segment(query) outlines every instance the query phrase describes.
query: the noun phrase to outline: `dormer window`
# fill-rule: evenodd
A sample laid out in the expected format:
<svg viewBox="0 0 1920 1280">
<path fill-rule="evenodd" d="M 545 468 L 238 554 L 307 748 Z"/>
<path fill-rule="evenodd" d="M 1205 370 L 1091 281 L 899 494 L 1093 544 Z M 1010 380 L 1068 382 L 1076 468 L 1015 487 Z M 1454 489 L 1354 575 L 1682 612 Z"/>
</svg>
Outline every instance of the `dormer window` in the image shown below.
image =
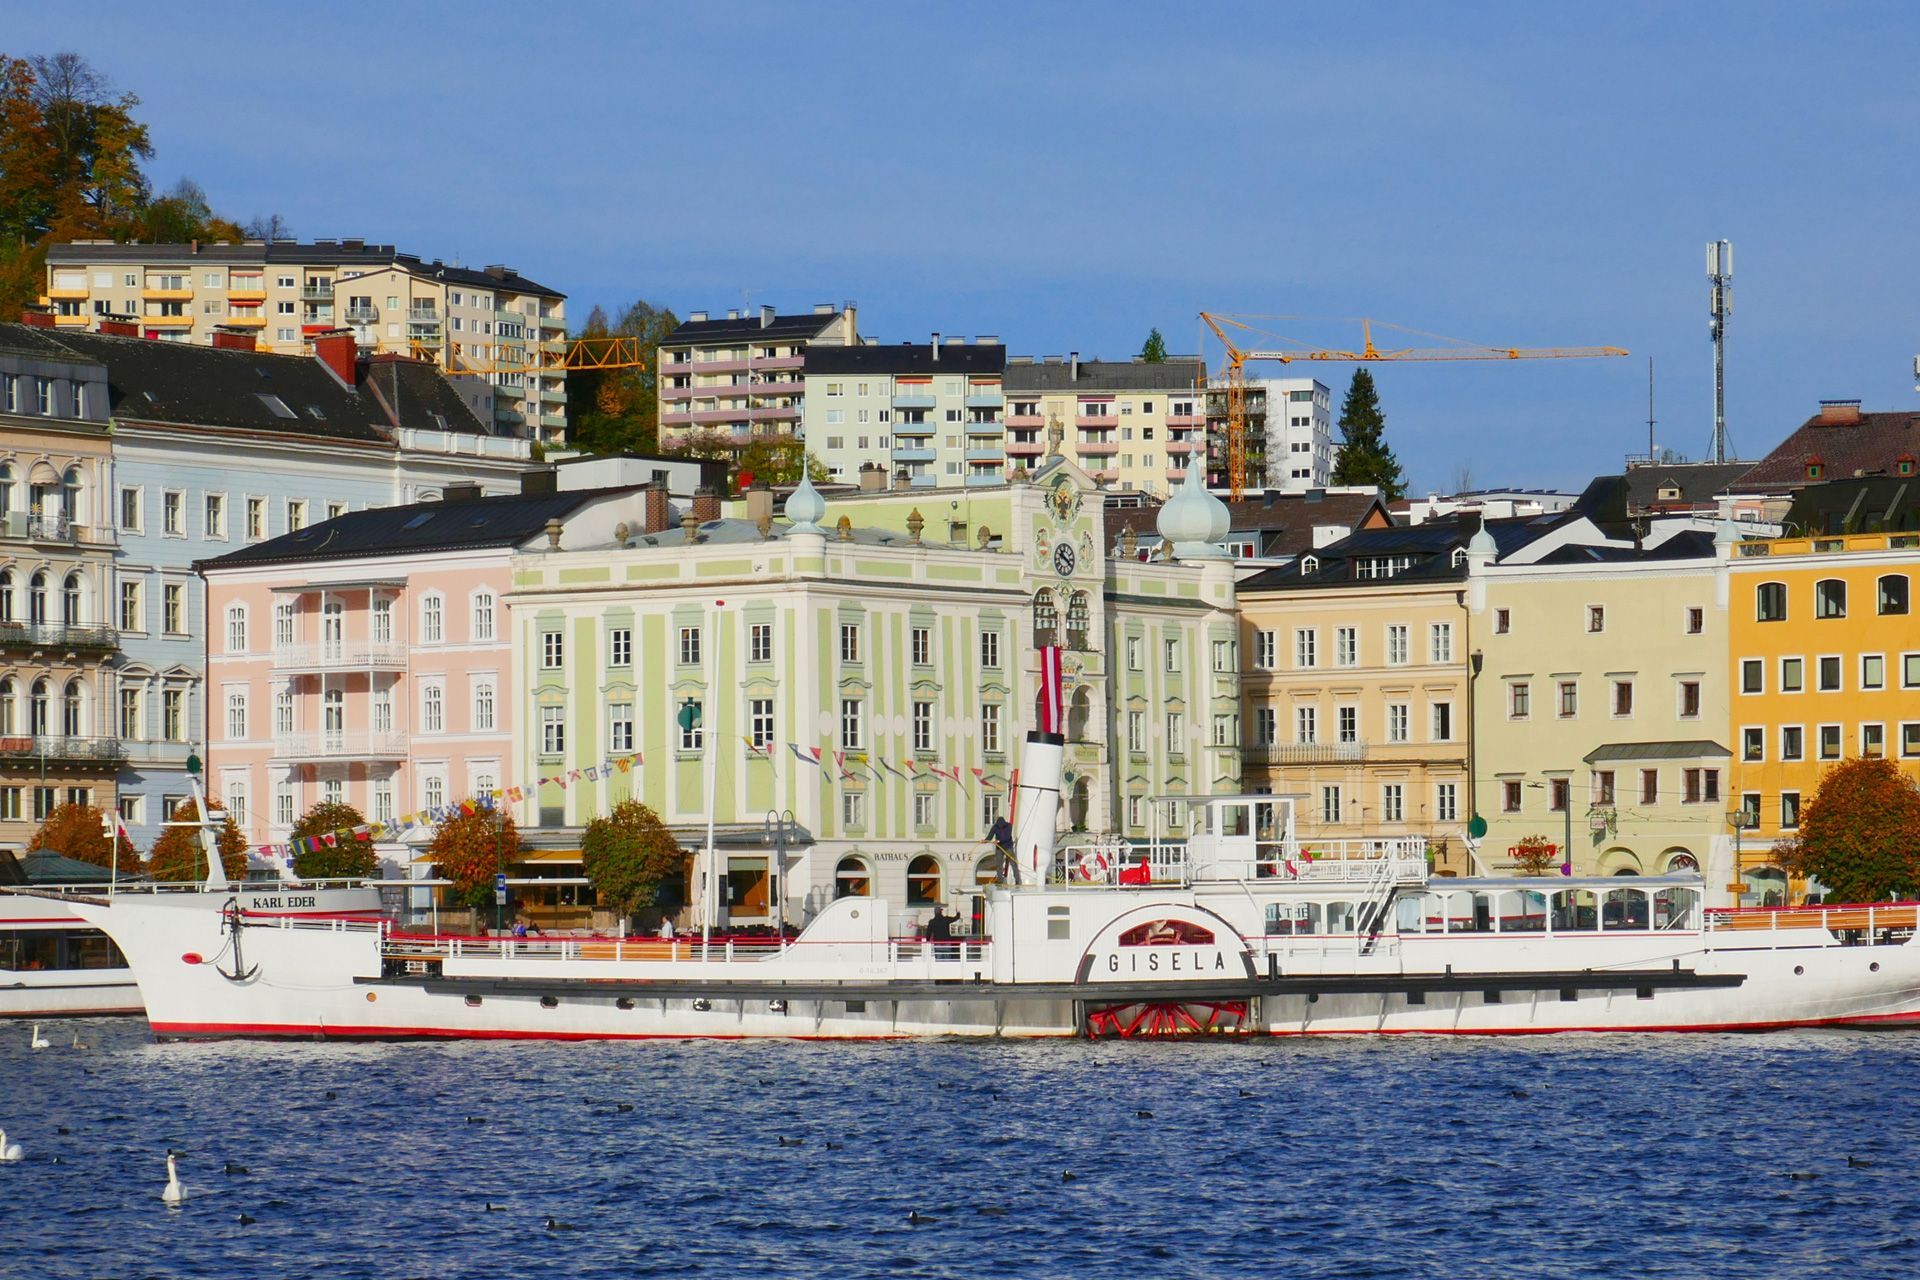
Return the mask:
<svg viewBox="0 0 1920 1280">
<path fill-rule="evenodd" d="M 1309 554 L 1301 557 L 1301 576 L 1310 576 L 1317 573 L 1320 567 L 1320 562 L 1318 557 Z"/>
<path fill-rule="evenodd" d="M 1658 492 L 1658 500 L 1667 502 L 1679 500 L 1681 496 L 1680 489 L 1676 486 L 1662 486 Z"/>
<path fill-rule="evenodd" d="M 1901 477 L 1912 477 L 1916 470 L 1916 460 L 1913 455 L 1903 454 L 1896 460 L 1895 467 L 1896 474 Z"/>
<path fill-rule="evenodd" d="M 1810 457 L 1805 464 L 1805 470 L 1806 478 L 1810 480 L 1820 479 L 1823 474 L 1824 468 L 1823 461 L 1816 457 Z"/>
<path fill-rule="evenodd" d="M 1467 555 L 1465 547 L 1456 547 L 1451 554 L 1450 562 L 1452 567 L 1457 568 L 1461 566 L 1465 563 Z"/>
</svg>

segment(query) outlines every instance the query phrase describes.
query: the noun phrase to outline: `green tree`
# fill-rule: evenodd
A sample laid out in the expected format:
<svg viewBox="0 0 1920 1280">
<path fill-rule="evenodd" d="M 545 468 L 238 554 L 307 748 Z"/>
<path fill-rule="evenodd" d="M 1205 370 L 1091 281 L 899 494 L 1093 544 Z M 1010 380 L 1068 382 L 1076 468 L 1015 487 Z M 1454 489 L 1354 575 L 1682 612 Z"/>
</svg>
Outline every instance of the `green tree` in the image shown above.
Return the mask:
<svg viewBox="0 0 1920 1280">
<path fill-rule="evenodd" d="M 817 458 L 807 453 L 803 442 L 791 435 L 755 439 L 742 450 L 730 480 L 736 493 L 744 488 L 749 480 L 779 486 L 799 483 L 803 462 L 809 477 L 817 484 L 829 480 L 827 469 Z"/>
<path fill-rule="evenodd" d="M 1801 815 L 1796 836 L 1776 843 L 1774 852 L 1795 875 L 1817 879 L 1828 891 L 1829 901 L 1870 902 L 1920 895 L 1920 787 L 1888 758 L 1852 758 L 1829 768 Z"/>
<path fill-rule="evenodd" d="M 471 813 L 458 806 L 437 828 L 427 850 L 440 876 L 452 882 L 454 899 L 465 906 L 482 907 L 492 905 L 494 876 L 507 870 L 520 856 L 520 844 L 516 825 L 507 809 L 493 810 L 473 802 Z M 496 833 L 496 816 L 501 824 Z"/>
<path fill-rule="evenodd" d="M 303 879 L 364 878 L 373 876 L 377 868 L 377 860 L 370 841 L 355 838 L 351 830 L 367 821 L 358 809 L 348 804 L 319 801 L 307 810 L 291 830 L 290 839 L 295 842 L 308 838 L 335 835 L 336 841 L 330 846 L 323 841 L 317 850 L 295 849 L 294 873 Z"/>
<path fill-rule="evenodd" d="M 1168 355 L 1164 337 L 1156 327 L 1151 330 L 1140 354 L 1142 360 L 1151 363 L 1165 362 Z"/>
<path fill-rule="evenodd" d="M 1342 485 L 1373 485 L 1379 488 L 1384 500 L 1392 501 L 1406 496 L 1406 478 L 1393 452 L 1384 439 L 1385 421 L 1371 372 L 1363 367 L 1355 370 L 1339 419 L 1343 440 L 1341 451 L 1332 475 L 1333 484 Z"/>
<path fill-rule="evenodd" d="M 55 808 L 32 835 L 27 845 L 28 852 L 44 850 L 103 867 L 115 866 L 114 842 L 109 841 L 102 827 L 104 811 L 87 805 L 65 804 Z M 125 874 L 137 874 L 141 864 L 140 856 L 132 844 L 123 837 L 118 837 L 117 867 Z"/>
<path fill-rule="evenodd" d="M 201 881 L 207 870 L 200 828 L 170 824 L 154 844 L 148 859 L 147 872 L 154 880 L 165 882 Z M 245 878 L 248 863 L 245 838 L 231 818 L 226 816 L 219 830 L 216 843 L 225 876 L 231 881 Z M 192 823 L 198 821 L 199 811 L 193 800 L 184 800 L 177 806 L 170 821 L 174 823 Z"/>
<path fill-rule="evenodd" d="M 203 189 L 190 178 L 182 178 L 164 195 L 150 201 L 139 217 L 139 237 L 151 243 L 182 243 L 198 240 L 205 241 L 238 242 L 246 236 L 239 226 L 214 214 Z"/>
<path fill-rule="evenodd" d="M 586 452 L 603 455 L 625 452 L 657 454 L 658 344 L 680 325 L 672 311 L 641 299 L 624 308 L 617 319 L 610 321 L 603 308 L 594 306 L 576 337 L 637 337 L 641 367 L 605 370 L 582 369 L 569 374 L 567 381 L 570 445 Z"/>
<path fill-rule="evenodd" d="M 687 857 L 670 831 L 651 808 L 631 798 L 615 805 L 609 813 L 588 823 L 581 839 L 583 872 L 592 883 L 600 901 L 625 916 L 653 903 L 661 882 L 684 874 Z"/>
</svg>

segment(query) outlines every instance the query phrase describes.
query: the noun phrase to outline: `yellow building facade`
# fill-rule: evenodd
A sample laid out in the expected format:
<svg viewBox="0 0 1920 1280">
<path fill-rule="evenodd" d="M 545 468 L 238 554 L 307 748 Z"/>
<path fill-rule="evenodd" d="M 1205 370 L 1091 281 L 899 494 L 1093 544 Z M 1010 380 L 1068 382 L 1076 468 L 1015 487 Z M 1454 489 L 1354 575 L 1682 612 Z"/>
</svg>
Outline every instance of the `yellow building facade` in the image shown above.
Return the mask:
<svg viewBox="0 0 1920 1280">
<path fill-rule="evenodd" d="M 1296 815 L 1303 840 L 1408 835 L 1427 836 L 1440 872 L 1468 873 L 1461 836 L 1473 808 L 1468 760 L 1468 619 L 1458 578 L 1414 580 L 1382 579 L 1293 586 L 1244 585 L 1239 596 L 1245 673 L 1242 686 L 1243 768 L 1247 789 L 1301 797 Z"/>
<path fill-rule="evenodd" d="M 1871 533 L 1744 542 L 1728 547 L 1731 699 L 1729 731 L 1734 753 L 1732 791 L 1751 825 L 1742 831 L 1737 880 L 1744 901 L 1796 897 L 1806 886 L 1790 880 L 1771 850 L 1777 841 L 1793 835 L 1826 770 L 1845 758 L 1889 756 L 1908 774 L 1920 779 L 1920 629 L 1913 614 L 1912 592 L 1920 571 L 1920 533 Z"/>
<path fill-rule="evenodd" d="M 1572 874 L 1654 874 L 1699 869 L 1713 879 L 1731 868 L 1728 782 L 1726 632 L 1718 559 L 1705 535 L 1690 532 L 1661 552 L 1614 546 L 1532 564 L 1491 564 L 1491 555 L 1470 555 L 1469 615 L 1475 649 L 1474 772 L 1480 814 L 1489 824 L 1479 855 L 1496 875 L 1514 870 L 1513 847 L 1526 837 L 1545 838 L 1571 863 Z"/>
</svg>

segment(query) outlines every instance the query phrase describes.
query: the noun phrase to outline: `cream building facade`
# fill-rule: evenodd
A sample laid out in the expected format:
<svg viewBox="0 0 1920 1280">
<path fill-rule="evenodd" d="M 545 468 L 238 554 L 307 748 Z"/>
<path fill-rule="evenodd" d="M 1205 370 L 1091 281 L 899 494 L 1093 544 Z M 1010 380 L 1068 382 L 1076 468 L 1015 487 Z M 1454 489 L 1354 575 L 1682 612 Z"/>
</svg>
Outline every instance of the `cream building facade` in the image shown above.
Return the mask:
<svg viewBox="0 0 1920 1280">
<path fill-rule="evenodd" d="M 1008 360 L 1004 380 L 1007 465 L 1033 467 L 1054 452 L 1071 460 L 1108 488 L 1166 496 L 1182 483 L 1190 464 L 1205 468 L 1207 448 L 1204 364 L 1195 356 L 1171 356 L 1159 362 L 1081 360 L 1076 352 L 1064 359 L 1019 357 Z"/>
</svg>

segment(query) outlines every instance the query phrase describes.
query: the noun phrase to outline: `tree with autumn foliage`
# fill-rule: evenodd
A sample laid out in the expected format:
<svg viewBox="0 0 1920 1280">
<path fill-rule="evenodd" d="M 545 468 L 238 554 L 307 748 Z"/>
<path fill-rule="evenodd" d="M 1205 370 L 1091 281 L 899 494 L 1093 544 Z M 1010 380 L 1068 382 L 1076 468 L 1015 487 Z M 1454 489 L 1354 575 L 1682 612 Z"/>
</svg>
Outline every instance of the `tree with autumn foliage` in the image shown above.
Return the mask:
<svg viewBox="0 0 1920 1280">
<path fill-rule="evenodd" d="M 155 843 L 148 857 L 147 873 L 154 880 L 164 882 L 189 882 L 203 879 L 207 869 L 200 827 L 169 824 Z M 231 881 L 245 879 L 248 865 L 246 839 L 229 815 L 225 815 L 219 828 L 216 842 L 225 877 Z M 200 815 L 194 800 L 183 800 L 175 809 L 170 822 L 177 824 L 196 823 Z"/>
<path fill-rule="evenodd" d="M 602 455 L 628 452 L 647 454 L 657 453 L 659 343 L 679 327 L 680 323 L 672 311 L 641 299 L 622 309 L 617 320 L 610 321 L 604 309 L 595 305 L 575 338 L 631 337 L 638 339 L 640 368 L 574 370 L 567 378 L 569 444 L 585 452 Z"/>
<path fill-rule="evenodd" d="M 626 916 L 653 904 L 661 883 L 684 874 L 688 857 L 654 810 L 637 800 L 627 799 L 587 824 L 581 842 L 583 872 L 592 884 L 601 903 Z"/>
<path fill-rule="evenodd" d="M 520 857 L 520 844 L 516 826 L 510 812 L 503 808 L 496 810 L 471 801 L 454 809 L 437 827 L 427 850 L 439 876 L 452 882 L 454 900 L 465 906 L 483 907 L 491 904 L 495 874 L 503 872 Z"/>
<path fill-rule="evenodd" d="M 365 825 L 366 820 L 358 809 L 345 803 L 320 801 L 311 806 L 291 829 L 290 840 L 297 846 L 300 841 L 315 837 L 323 838 L 318 849 L 295 848 L 294 873 L 302 879 L 368 878 L 376 874 L 377 862 L 370 840 L 354 836 L 353 828 Z M 333 844 L 328 844 L 324 837 L 335 836 Z"/>
<path fill-rule="evenodd" d="M 241 239 L 242 228 L 213 214 L 205 193 L 188 178 L 157 199 L 141 166 L 154 155 L 148 128 L 134 117 L 140 100 L 132 93 L 115 93 L 107 77 L 77 53 L 15 58 L 0 54 L 0 316 L 14 318 L 46 289 L 46 253 L 53 244 L 80 239 L 169 241 Z"/>
<path fill-rule="evenodd" d="M 1848 759 L 1828 769 L 1812 799 L 1804 806 L 1796 836 L 1775 844 L 1775 854 L 1794 875 L 1818 880 L 1826 889 L 1829 902 L 1869 902 L 1920 897 L 1920 786 L 1890 760 L 1876 757 Z"/>
<path fill-rule="evenodd" d="M 115 867 L 117 846 L 117 865 L 122 873 L 133 874 L 139 871 L 141 860 L 136 848 L 123 835 L 110 842 L 101 823 L 107 812 L 88 805 L 66 804 L 54 809 L 30 838 L 27 847 L 29 852 L 43 850 L 107 868 Z"/>
</svg>

